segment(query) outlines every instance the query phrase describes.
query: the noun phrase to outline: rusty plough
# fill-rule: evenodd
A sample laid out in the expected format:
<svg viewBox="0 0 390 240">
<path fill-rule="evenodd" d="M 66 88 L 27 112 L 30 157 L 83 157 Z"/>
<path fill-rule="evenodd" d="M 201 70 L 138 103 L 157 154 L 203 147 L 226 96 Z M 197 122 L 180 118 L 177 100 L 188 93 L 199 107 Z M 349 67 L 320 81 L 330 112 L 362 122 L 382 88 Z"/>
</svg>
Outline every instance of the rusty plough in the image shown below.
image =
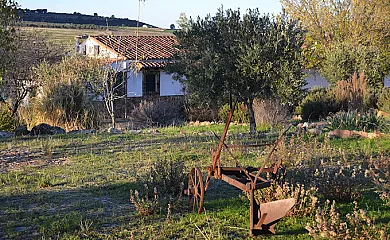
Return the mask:
<svg viewBox="0 0 390 240">
<path fill-rule="evenodd" d="M 231 108 L 223 133 L 218 146 L 217 150 L 212 150 L 212 165 L 207 168 L 208 174 L 204 184 L 201 170 L 197 167 L 192 168 L 189 177 L 188 188 L 184 191 L 189 197 L 190 206 L 192 210 L 201 213 L 203 210 L 205 192 L 209 186 L 211 178 L 222 180 L 240 189 L 249 193 L 250 199 L 250 234 L 255 235 L 271 233 L 275 234 L 274 225 L 295 205 L 295 199 L 291 198 L 265 203 L 258 204 L 255 199 L 255 191 L 266 188 L 271 186 L 271 182 L 284 177 L 286 170 L 282 164 L 282 160 L 273 158 L 279 143 L 282 141 L 284 135 L 289 129 L 289 127 L 281 134 L 275 142 L 267 144 L 255 145 L 258 146 L 273 146 L 267 158 L 261 167 L 248 167 L 244 168 L 237 160 L 230 149 L 246 147 L 248 146 L 228 146 L 225 142 L 228 130 L 233 114 L 233 108 Z M 223 148 L 236 160 L 236 167 L 226 167 L 222 166 L 220 157 Z M 272 179 L 267 179 L 267 176 L 272 176 Z"/>
</svg>

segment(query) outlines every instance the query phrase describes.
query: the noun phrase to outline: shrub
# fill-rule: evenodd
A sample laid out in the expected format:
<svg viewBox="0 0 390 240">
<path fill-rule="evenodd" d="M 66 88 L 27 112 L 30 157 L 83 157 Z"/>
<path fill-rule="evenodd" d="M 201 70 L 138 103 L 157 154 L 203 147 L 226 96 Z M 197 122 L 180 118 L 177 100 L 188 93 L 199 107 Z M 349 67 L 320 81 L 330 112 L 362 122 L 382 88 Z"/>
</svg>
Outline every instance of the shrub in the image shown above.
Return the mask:
<svg viewBox="0 0 390 240">
<path fill-rule="evenodd" d="M 267 124 L 274 126 L 286 123 L 290 114 L 289 108 L 287 105 L 280 103 L 282 102 L 278 99 L 255 99 L 253 108 L 255 113 L 256 124 L 260 125 Z"/>
<path fill-rule="evenodd" d="M 334 113 L 339 111 L 340 107 L 337 103 L 334 96 L 325 89 L 323 88 L 318 88 L 312 90 L 302 101 L 300 105 L 296 109 L 296 113 L 302 116 L 303 121 L 316 120 L 321 118 L 325 118 L 330 113 Z"/>
<path fill-rule="evenodd" d="M 319 207 L 316 213 L 315 222 L 307 223 L 306 229 L 309 231 L 309 235 L 317 239 L 327 238 L 328 239 L 386 239 L 386 231 L 377 228 L 374 224 L 374 220 L 369 218 L 364 210 L 359 209 L 356 202 L 354 202 L 355 206 L 353 212 L 345 216 L 345 221 L 341 218 L 340 213 L 337 212 L 335 205 L 335 201 L 329 206 L 330 202 L 328 199 L 323 208 Z"/>
<path fill-rule="evenodd" d="M 101 60 L 97 59 L 92 59 L 81 57 L 64 58 L 59 64 L 51 64 L 43 63 L 35 69 L 34 74 L 37 81 L 41 84 L 32 100 L 32 110 L 26 111 L 31 113 L 32 116 L 26 116 L 23 118 L 31 120 L 30 125 L 35 125 L 44 122 L 61 127 L 69 131 L 70 130 L 82 128 L 96 128 L 99 121 L 99 115 L 93 105 L 93 99 L 96 97 L 91 89 L 92 83 L 101 77 Z"/>
<path fill-rule="evenodd" d="M 143 100 L 139 105 L 139 106 L 132 110 L 131 115 L 133 119 L 146 127 L 155 126 L 164 126 L 175 125 L 179 124 L 185 120 L 184 106 L 184 102 L 180 99 L 170 98 L 161 98 L 154 100 Z"/>
<path fill-rule="evenodd" d="M 12 114 L 8 108 L 6 104 L 4 104 L 0 103 L 0 131 L 13 131 L 15 127 L 15 118 Z"/>
<path fill-rule="evenodd" d="M 136 207 L 138 212 L 142 215 L 149 215 L 157 212 L 159 208 L 161 212 L 162 207 L 167 205 L 174 206 L 181 198 L 184 188 L 184 184 L 187 177 L 184 171 L 184 161 L 180 159 L 169 160 L 159 159 L 149 167 L 147 171 L 137 175 L 137 182 L 143 187 L 143 191 L 130 191 L 130 200 Z M 155 196 L 152 198 L 148 196 Z"/>
<path fill-rule="evenodd" d="M 235 109 L 232 121 L 234 122 L 243 123 L 249 123 L 248 110 L 244 103 L 239 103 L 236 105 L 236 109 Z M 218 114 L 221 121 L 226 121 L 227 118 L 230 110 L 230 104 L 224 104 L 220 109 Z"/>
<path fill-rule="evenodd" d="M 205 106 L 199 107 L 191 106 L 193 107 L 188 107 L 186 110 L 187 119 L 190 121 L 200 121 L 200 122 L 204 121 L 208 121 L 210 122 L 219 120 L 218 111 L 219 110 L 211 108 L 210 106 Z"/>
<path fill-rule="evenodd" d="M 360 131 L 371 132 L 376 130 L 381 131 L 387 131 L 389 127 L 389 123 L 383 117 L 377 116 L 376 110 L 371 110 L 364 113 L 360 113 L 356 110 L 352 111 L 340 112 L 328 117 L 327 120 L 329 124 L 328 128 L 333 129 L 353 130 Z"/>
<path fill-rule="evenodd" d="M 378 97 L 378 101 L 377 106 L 378 104 L 378 109 L 387 113 L 390 114 L 390 88 L 388 88 L 384 87 L 380 93 Z"/>
<path fill-rule="evenodd" d="M 390 157 L 385 155 L 382 153 L 375 159 L 371 158 L 370 161 L 369 166 L 370 164 L 369 169 L 367 172 L 375 186 L 381 198 L 385 201 L 388 206 L 390 206 Z"/>
<path fill-rule="evenodd" d="M 310 165 L 311 164 L 302 165 L 298 166 L 297 176 L 301 175 L 299 181 L 307 186 L 311 186 L 317 188 L 320 196 L 325 199 L 335 200 L 341 202 L 349 202 L 357 199 L 361 197 L 360 191 L 366 182 L 365 172 L 361 167 L 346 165 L 339 161 L 337 164 L 327 164 L 322 160 L 317 160 L 314 164 Z"/>
<path fill-rule="evenodd" d="M 86 93 L 84 84 L 78 82 L 71 83 L 58 83 L 45 86 L 39 98 L 35 99 L 35 114 L 39 114 L 41 122 L 46 122 L 56 126 L 60 126 L 68 130 L 84 128 L 93 128 L 97 127 L 99 118 L 91 99 Z"/>
</svg>

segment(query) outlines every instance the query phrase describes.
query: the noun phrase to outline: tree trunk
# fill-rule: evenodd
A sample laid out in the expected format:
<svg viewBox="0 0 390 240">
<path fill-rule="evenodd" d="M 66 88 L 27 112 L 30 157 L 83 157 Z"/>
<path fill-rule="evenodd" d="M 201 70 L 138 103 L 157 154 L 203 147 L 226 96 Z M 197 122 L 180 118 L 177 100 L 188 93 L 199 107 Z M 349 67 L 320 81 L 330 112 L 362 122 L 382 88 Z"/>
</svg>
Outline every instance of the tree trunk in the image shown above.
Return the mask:
<svg viewBox="0 0 390 240">
<path fill-rule="evenodd" d="M 114 101 L 115 100 L 111 100 L 112 102 L 110 103 L 111 107 L 111 115 L 110 113 L 111 117 L 111 122 L 112 128 L 114 128 L 115 130 L 116 125 L 115 116 Z"/>
<path fill-rule="evenodd" d="M 255 116 L 253 108 L 253 103 L 254 99 L 250 98 L 249 100 L 248 98 L 247 105 L 246 103 L 248 109 L 250 125 L 250 133 L 256 133 L 256 125 Z"/>
</svg>

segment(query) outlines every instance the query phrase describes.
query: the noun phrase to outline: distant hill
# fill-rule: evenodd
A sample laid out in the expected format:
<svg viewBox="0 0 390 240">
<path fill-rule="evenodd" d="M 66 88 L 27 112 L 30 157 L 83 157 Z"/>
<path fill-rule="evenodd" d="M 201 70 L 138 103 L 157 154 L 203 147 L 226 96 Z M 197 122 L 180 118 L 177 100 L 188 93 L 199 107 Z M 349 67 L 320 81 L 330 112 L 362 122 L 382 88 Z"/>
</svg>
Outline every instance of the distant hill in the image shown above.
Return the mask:
<svg viewBox="0 0 390 240">
<path fill-rule="evenodd" d="M 137 27 L 137 21 L 126 18 L 104 17 L 97 14 L 91 15 L 87 15 L 76 12 L 72 14 L 66 13 L 62 13 L 48 12 L 47 9 L 36 9 L 38 10 L 21 9 L 19 15 L 22 21 L 33 22 L 60 23 L 59 24 L 89 24 L 100 26 L 106 26 L 108 23 L 108 26 L 118 26 Z M 141 22 L 139 24 L 141 27 L 145 25 L 149 28 L 156 28 L 155 26 Z"/>
</svg>

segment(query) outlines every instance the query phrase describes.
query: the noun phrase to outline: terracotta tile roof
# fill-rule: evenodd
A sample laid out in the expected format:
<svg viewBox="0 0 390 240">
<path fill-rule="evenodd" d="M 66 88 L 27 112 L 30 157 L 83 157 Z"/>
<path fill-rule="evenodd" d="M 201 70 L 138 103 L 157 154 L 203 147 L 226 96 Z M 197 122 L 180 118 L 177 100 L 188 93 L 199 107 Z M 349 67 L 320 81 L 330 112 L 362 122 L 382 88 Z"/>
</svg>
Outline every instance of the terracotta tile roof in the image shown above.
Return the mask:
<svg viewBox="0 0 390 240">
<path fill-rule="evenodd" d="M 168 63 L 169 62 L 150 62 L 140 61 L 139 64 L 140 64 L 142 68 L 161 68 L 165 67 Z"/>
<path fill-rule="evenodd" d="M 138 60 L 165 60 L 172 59 L 173 55 L 175 51 L 174 45 L 176 45 L 177 41 L 175 36 L 138 36 L 138 46 L 137 50 L 138 54 Z M 99 42 L 98 43 L 103 45 L 113 51 L 125 57 L 130 60 L 136 60 L 136 52 L 137 36 L 90 36 L 94 39 Z"/>
</svg>

